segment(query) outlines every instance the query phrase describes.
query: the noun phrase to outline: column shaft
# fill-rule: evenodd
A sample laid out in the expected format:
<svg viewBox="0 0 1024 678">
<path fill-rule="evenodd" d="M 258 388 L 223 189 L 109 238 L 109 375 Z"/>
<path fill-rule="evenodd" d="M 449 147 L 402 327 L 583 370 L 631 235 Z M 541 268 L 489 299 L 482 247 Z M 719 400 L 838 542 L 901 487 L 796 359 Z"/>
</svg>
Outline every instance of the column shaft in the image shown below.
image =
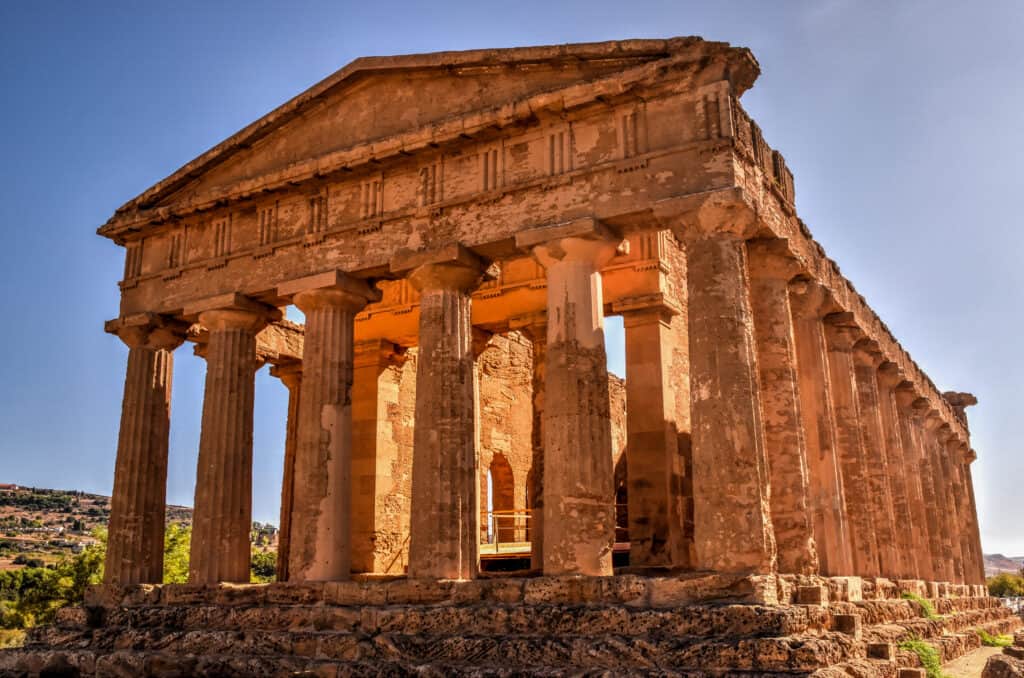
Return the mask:
<svg viewBox="0 0 1024 678">
<path fill-rule="evenodd" d="M 684 531 L 687 520 L 685 486 L 689 454 L 689 426 L 687 405 L 690 387 L 685 377 L 689 372 L 683 358 L 687 337 L 684 317 L 664 307 L 655 307 L 624 312 L 626 364 L 628 510 L 631 566 L 690 567 L 690 545 Z"/>
<path fill-rule="evenodd" d="M 478 485 L 474 416 L 474 372 L 472 347 L 470 291 L 480 282 L 480 268 L 428 263 L 410 273 L 410 281 L 420 292 L 419 352 L 417 370 L 409 567 L 409 577 L 463 579 L 475 578 L 478 570 L 479 533 Z"/>
<path fill-rule="evenodd" d="M 280 525 L 278 539 L 276 579 L 283 582 L 289 580 L 289 566 L 292 514 L 295 492 L 295 462 L 297 446 L 298 416 L 301 387 L 301 363 L 293 366 L 283 367 L 274 366 L 271 373 L 279 377 L 288 390 L 288 404 L 285 447 L 282 482 L 280 516 Z"/>
<path fill-rule="evenodd" d="M 611 575 L 615 519 L 610 408 L 604 334 L 600 264 L 615 248 L 603 242 L 572 238 L 546 248 L 538 257 L 547 272 L 548 329 L 545 356 L 545 399 L 543 415 L 544 454 L 543 475 L 543 565 L 545 574 Z"/>
<path fill-rule="evenodd" d="M 939 497 L 936 493 L 937 487 L 941 493 L 941 484 L 936 482 L 936 475 L 934 449 L 936 445 L 934 422 L 926 421 L 922 408 L 926 411 L 929 405 L 925 399 L 914 402 L 919 411 L 915 419 L 919 428 L 918 434 L 921 442 L 920 453 L 920 467 L 923 497 L 925 504 L 928 523 L 929 545 L 928 551 L 931 564 L 931 572 L 935 581 L 949 581 L 950 571 L 947 558 L 944 552 L 942 535 L 944 528 L 939 511 Z"/>
<path fill-rule="evenodd" d="M 209 341 L 206 349 L 207 369 L 203 406 L 190 558 L 190 583 L 246 582 L 250 580 L 250 542 L 252 499 L 252 463 L 254 380 L 257 364 L 255 336 L 265 323 L 265 317 L 257 312 L 239 310 L 214 310 L 200 313 L 199 322 L 209 329 Z"/>
<path fill-rule="evenodd" d="M 968 517 L 970 533 L 969 537 L 975 557 L 968 575 L 971 584 L 985 584 L 984 561 L 980 538 L 980 533 L 972 475 L 970 464 L 972 463 L 975 457 L 974 452 L 970 451 L 969 456 L 963 467 L 969 504 L 968 511 Z"/>
<path fill-rule="evenodd" d="M 828 356 L 822 318 L 827 299 L 824 289 L 820 284 L 807 281 L 799 281 L 791 285 L 791 300 L 793 308 L 801 418 L 807 452 L 809 479 L 809 504 L 821 573 L 827 575 L 852 575 L 853 567 L 847 508 L 842 473 L 837 450 L 835 419 L 832 403 Z"/>
<path fill-rule="evenodd" d="M 918 398 L 910 382 L 903 382 L 896 387 L 895 396 L 899 416 L 898 420 L 906 470 L 908 503 L 914 528 L 907 540 L 913 545 L 916 565 L 916 577 L 928 581 L 936 581 L 930 547 L 930 522 L 924 490 L 924 479 L 921 461 L 923 446 L 920 427 L 912 403 Z"/>
<path fill-rule="evenodd" d="M 121 585 L 162 582 L 163 572 L 165 507 L 171 389 L 173 365 L 173 349 L 181 343 L 182 336 L 160 331 L 154 332 L 152 327 L 126 328 L 113 328 L 129 346 L 115 473 L 104 575 L 105 583 Z"/>
<path fill-rule="evenodd" d="M 886 577 L 898 577 L 900 572 L 893 508 L 894 504 L 889 482 L 893 472 L 883 427 L 878 382 L 878 368 L 882 361 L 881 356 L 873 342 L 861 341 L 854 350 L 855 378 L 858 396 L 859 419 L 864 447 L 864 461 L 868 482 L 872 522 L 878 547 L 879 573 Z"/>
<path fill-rule="evenodd" d="M 903 379 L 895 363 L 887 362 L 881 365 L 878 374 L 879 404 L 884 442 L 887 456 L 890 490 L 893 501 L 893 515 L 898 534 L 898 545 L 897 554 L 898 570 L 894 574 L 900 578 L 909 579 L 919 578 L 916 535 L 919 531 L 918 518 L 912 512 L 909 481 L 912 472 L 903 443 L 896 397 L 894 389 Z"/>
<path fill-rule="evenodd" d="M 879 552 L 874 528 L 872 498 L 865 456 L 863 434 L 860 420 L 859 401 L 852 352 L 853 344 L 860 338 L 860 331 L 845 314 L 834 314 L 827 317 L 826 327 L 832 400 L 835 417 L 837 449 L 843 476 L 843 482 L 849 517 L 851 550 L 853 561 L 854 574 L 862 576 L 880 576 Z"/>
<path fill-rule="evenodd" d="M 729 235 L 714 232 L 690 238 L 686 244 L 689 311 L 695 552 L 697 568 L 729 572 L 770 572 L 775 570 L 776 548 L 771 519 L 769 488 L 750 303 L 746 286 L 747 274 L 743 241 Z"/>
<path fill-rule="evenodd" d="M 351 571 L 352 439 L 352 419 L 351 394 L 353 375 L 355 314 L 364 307 L 372 295 L 369 287 L 363 282 L 336 275 L 331 286 L 306 289 L 295 294 L 293 301 L 306 318 L 295 474 L 296 491 L 294 501 L 289 572 L 291 581 L 332 581 L 348 579 Z"/>
<path fill-rule="evenodd" d="M 773 241 L 755 241 L 748 244 L 750 260 L 750 291 L 765 434 L 765 444 L 771 488 L 771 518 L 778 550 L 779 572 L 809 574 L 818 573 L 819 563 L 814 537 L 812 516 L 808 506 L 809 474 L 800 406 L 794 331 L 789 299 L 789 280 L 799 272 L 791 259 L 772 250 Z"/>
</svg>

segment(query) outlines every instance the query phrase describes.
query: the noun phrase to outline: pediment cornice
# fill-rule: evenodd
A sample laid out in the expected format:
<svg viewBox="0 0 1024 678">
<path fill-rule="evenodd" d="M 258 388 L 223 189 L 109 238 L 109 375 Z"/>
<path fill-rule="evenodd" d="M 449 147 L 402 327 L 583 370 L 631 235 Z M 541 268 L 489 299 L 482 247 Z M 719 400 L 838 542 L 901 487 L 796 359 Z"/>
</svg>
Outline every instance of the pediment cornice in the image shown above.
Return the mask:
<svg viewBox="0 0 1024 678">
<path fill-rule="evenodd" d="M 557 46 L 447 52 L 405 56 L 360 58 L 201 155 L 118 209 L 97 232 L 118 242 L 149 224 L 158 223 L 343 171 L 354 171 L 365 165 L 471 140 L 476 136 L 514 126 L 545 115 L 563 116 L 594 103 L 611 104 L 624 99 L 649 97 L 652 89 L 692 80 L 693 75 L 710 70 L 719 78 L 728 79 L 737 96 L 751 87 L 759 72 L 758 64 L 748 49 L 692 38 L 674 38 L 663 40 L 637 40 Z M 297 162 L 278 169 L 176 200 L 174 194 L 237 154 L 248 149 L 275 130 L 313 109 L 329 94 L 333 96 L 358 80 L 391 71 L 456 71 L 460 69 L 509 67 L 576 60 L 620 60 L 623 68 L 605 76 L 509 100 L 502 104 L 464 113 Z"/>
</svg>

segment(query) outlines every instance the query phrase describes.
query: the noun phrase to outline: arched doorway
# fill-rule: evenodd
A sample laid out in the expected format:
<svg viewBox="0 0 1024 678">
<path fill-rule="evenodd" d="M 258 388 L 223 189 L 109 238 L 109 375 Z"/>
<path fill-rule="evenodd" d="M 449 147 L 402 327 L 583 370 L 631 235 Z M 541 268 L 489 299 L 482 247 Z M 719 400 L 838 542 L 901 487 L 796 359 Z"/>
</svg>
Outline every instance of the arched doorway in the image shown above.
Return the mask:
<svg viewBox="0 0 1024 678">
<path fill-rule="evenodd" d="M 488 518 L 490 523 L 488 533 L 488 537 L 495 536 L 499 542 L 506 543 L 516 541 L 516 519 L 513 513 L 515 508 L 514 501 L 515 481 L 511 465 L 503 454 L 496 453 L 488 470 Z"/>
</svg>

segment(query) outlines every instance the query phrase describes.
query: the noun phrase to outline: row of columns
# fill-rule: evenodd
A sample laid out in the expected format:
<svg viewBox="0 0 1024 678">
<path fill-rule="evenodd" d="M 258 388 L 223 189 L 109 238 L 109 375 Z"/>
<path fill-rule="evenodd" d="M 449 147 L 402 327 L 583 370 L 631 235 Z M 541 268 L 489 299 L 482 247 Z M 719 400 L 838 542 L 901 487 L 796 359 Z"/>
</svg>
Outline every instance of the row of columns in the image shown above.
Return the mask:
<svg viewBox="0 0 1024 678">
<path fill-rule="evenodd" d="M 616 309 L 625 316 L 631 564 L 733 572 L 788 572 L 885 576 L 980 583 L 981 559 L 967 448 L 846 313 L 840 311 L 822 286 L 805 278 L 780 241 L 748 241 L 747 228 L 714 227 L 685 229 L 676 273 L 680 298 Z M 546 574 L 611 575 L 615 517 L 610 420 L 600 272 L 622 240 L 593 219 L 519 233 L 515 242 L 546 268 L 547 314 L 528 328 L 535 341 L 536 452 L 533 537 L 536 563 Z M 405 275 L 421 294 L 409 556 L 410 577 L 468 579 L 477 575 L 479 528 L 471 295 L 488 272 L 484 262 L 459 245 L 400 257 L 391 262 L 393 273 Z M 352 397 L 355 315 L 380 294 L 365 281 L 334 271 L 281 285 L 277 292 L 307 314 L 302 370 L 275 368 L 291 391 L 281 523 L 283 577 L 291 581 L 345 579 L 352 569 Z M 231 294 L 190 311 L 210 331 L 190 570 L 194 582 L 247 581 L 251 516 L 252 413 L 257 334 L 279 311 Z M 160 580 L 171 355 L 184 336 L 180 324 L 153 316 L 118 320 L 109 327 L 130 345 L 112 511 L 107 581 L 125 583 Z"/>
</svg>

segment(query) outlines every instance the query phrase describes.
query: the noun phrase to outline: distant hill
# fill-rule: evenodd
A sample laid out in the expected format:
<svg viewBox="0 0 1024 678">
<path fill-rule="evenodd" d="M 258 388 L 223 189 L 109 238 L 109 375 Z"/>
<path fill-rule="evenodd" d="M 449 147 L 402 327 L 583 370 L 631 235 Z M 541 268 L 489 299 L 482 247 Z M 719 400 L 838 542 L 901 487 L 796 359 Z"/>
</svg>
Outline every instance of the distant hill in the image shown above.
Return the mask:
<svg viewBox="0 0 1024 678">
<path fill-rule="evenodd" d="M 1012 557 L 1008 557 L 1001 554 L 985 554 L 984 557 L 985 570 L 986 576 L 993 576 L 1002 573 L 1020 573 L 1024 565 L 1024 556 Z"/>
<path fill-rule="evenodd" d="M 16 568 L 28 564 L 49 564 L 70 553 L 75 553 L 94 541 L 92 534 L 97 527 L 105 527 L 109 519 L 110 497 L 69 490 L 60 490 L 20 486 L 15 484 L 0 484 L 0 569 Z M 180 506 L 167 506 L 167 522 L 191 522 L 192 509 Z"/>
</svg>

